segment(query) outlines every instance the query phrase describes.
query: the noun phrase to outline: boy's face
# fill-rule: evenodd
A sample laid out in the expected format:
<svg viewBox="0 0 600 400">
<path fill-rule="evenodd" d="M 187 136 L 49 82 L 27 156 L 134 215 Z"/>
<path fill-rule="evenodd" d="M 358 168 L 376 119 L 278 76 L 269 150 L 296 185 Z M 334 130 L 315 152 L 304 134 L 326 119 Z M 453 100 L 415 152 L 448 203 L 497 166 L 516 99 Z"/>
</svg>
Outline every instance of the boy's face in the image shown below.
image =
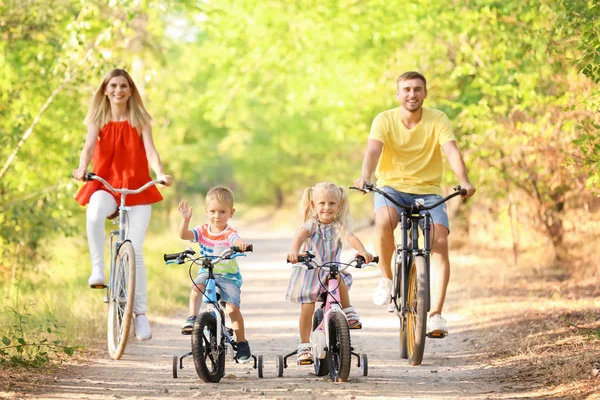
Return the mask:
<svg viewBox="0 0 600 400">
<path fill-rule="evenodd" d="M 226 228 L 228 219 L 232 217 L 236 210 L 229 205 L 222 203 L 215 199 L 211 199 L 206 205 L 205 209 L 209 224 L 212 232 L 221 232 Z"/>
</svg>

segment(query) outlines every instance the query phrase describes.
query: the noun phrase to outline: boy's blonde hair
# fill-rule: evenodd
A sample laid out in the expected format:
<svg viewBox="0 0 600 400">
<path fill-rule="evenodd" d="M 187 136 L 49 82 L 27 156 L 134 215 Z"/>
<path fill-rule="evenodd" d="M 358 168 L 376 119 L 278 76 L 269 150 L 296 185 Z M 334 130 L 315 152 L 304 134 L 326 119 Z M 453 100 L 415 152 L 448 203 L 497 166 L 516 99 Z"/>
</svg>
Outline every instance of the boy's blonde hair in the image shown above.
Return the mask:
<svg viewBox="0 0 600 400">
<path fill-rule="evenodd" d="M 222 204 L 225 204 L 232 208 L 233 208 L 234 198 L 234 194 L 229 188 L 221 186 L 217 186 L 210 189 L 207 194 L 205 200 L 207 205 L 210 201 L 215 200 Z"/>
<path fill-rule="evenodd" d="M 91 105 L 84 121 L 85 125 L 94 125 L 101 129 L 106 124 L 111 121 L 111 109 L 110 102 L 105 94 L 106 88 L 110 80 L 115 77 L 121 76 L 126 78 L 131 90 L 131 94 L 127 104 L 127 109 L 128 113 L 127 118 L 131 126 L 135 127 L 141 136 L 143 127 L 151 124 L 152 120 L 151 116 L 145 108 L 140 94 L 134 82 L 129 74 L 124 69 L 112 69 L 105 77 L 93 96 Z"/>
<path fill-rule="evenodd" d="M 351 232 L 351 217 L 349 207 L 348 192 L 344 187 L 335 185 L 334 183 L 328 182 L 320 182 L 313 186 L 306 188 L 303 192 L 299 208 L 300 216 L 303 223 L 316 216 L 312 203 L 315 193 L 322 191 L 329 191 L 335 194 L 338 198 L 340 204 L 340 208 L 333 221 L 338 229 L 338 238 L 342 238 Z"/>
</svg>

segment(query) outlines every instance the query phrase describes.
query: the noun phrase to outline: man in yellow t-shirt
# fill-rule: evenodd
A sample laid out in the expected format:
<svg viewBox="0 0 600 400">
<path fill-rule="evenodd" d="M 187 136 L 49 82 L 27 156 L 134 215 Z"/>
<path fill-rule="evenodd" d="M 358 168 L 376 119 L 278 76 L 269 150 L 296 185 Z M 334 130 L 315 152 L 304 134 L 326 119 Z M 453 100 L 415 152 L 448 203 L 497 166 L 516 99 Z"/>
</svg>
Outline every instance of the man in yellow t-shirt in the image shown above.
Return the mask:
<svg viewBox="0 0 600 400">
<path fill-rule="evenodd" d="M 361 188 L 370 181 L 374 171 L 377 177 L 377 185 L 401 204 L 411 204 L 418 198 L 424 199 L 426 205 L 441 200 L 442 155 L 443 151 L 462 188 L 467 190 L 466 198 L 472 196 L 476 190 L 469 180 L 466 167 L 457 145 L 448 117 L 439 110 L 423 108 L 423 103 L 427 96 L 426 79 L 421 73 L 411 71 L 403 74 L 397 79 L 396 99 L 400 102 L 400 107 L 385 111 L 375 117 L 370 131 L 366 153 L 363 160 L 361 177 L 355 181 L 355 186 Z M 427 333 L 448 334 L 448 329 L 441 315 L 450 273 L 448 250 L 449 223 L 445 203 L 429 211 L 433 220 L 431 270 L 431 308 L 427 325 Z M 376 250 L 380 257 L 381 279 L 374 293 L 373 300 L 376 305 L 388 305 L 391 300 L 392 272 L 391 263 L 395 248 L 393 232 L 399 221 L 399 210 L 382 196 L 375 193 L 374 208 L 377 235 Z"/>
</svg>

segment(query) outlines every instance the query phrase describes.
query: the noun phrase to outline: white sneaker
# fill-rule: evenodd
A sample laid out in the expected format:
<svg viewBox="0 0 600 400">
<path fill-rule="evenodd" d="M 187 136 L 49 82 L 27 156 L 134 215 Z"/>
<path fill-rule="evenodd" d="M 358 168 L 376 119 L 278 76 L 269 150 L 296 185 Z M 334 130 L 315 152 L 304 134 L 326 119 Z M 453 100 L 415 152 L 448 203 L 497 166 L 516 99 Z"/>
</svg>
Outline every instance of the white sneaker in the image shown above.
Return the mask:
<svg viewBox="0 0 600 400">
<path fill-rule="evenodd" d="M 445 319 L 439 314 L 435 314 L 435 315 L 430 317 L 427 324 L 427 334 L 441 334 L 446 335 L 448 334 L 448 330 Z"/>
<path fill-rule="evenodd" d="M 144 314 L 140 314 L 135 317 L 134 322 L 134 326 L 136 338 L 141 341 L 148 340 L 152 338 L 152 334 L 149 322 L 147 316 Z"/>
<path fill-rule="evenodd" d="M 92 287 L 97 286 L 103 286 L 104 284 L 104 270 L 100 268 L 92 268 L 92 272 L 88 280 L 88 285 Z"/>
<path fill-rule="evenodd" d="M 373 303 L 380 306 L 389 304 L 391 300 L 391 294 L 392 280 L 385 278 L 381 278 L 378 285 L 375 290 L 373 296 Z"/>
</svg>

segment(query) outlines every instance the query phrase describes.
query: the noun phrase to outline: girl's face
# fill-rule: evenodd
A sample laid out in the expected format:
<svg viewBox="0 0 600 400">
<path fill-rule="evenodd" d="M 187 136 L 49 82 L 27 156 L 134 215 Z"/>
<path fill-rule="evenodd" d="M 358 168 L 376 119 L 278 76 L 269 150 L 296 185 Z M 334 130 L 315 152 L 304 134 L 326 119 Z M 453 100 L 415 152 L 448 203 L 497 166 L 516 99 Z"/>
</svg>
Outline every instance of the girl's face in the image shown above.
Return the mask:
<svg viewBox="0 0 600 400">
<path fill-rule="evenodd" d="M 232 217 L 235 211 L 232 207 L 226 204 L 222 203 L 215 199 L 211 199 L 206 205 L 205 209 L 211 231 L 216 233 L 221 232 L 226 228 L 228 219 Z"/>
<path fill-rule="evenodd" d="M 330 190 L 319 190 L 313 194 L 312 204 L 318 219 L 321 223 L 326 224 L 332 223 L 340 210 L 340 203 L 339 196 L 334 192 Z"/>
<path fill-rule="evenodd" d="M 126 77 L 122 76 L 116 76 L 109 80 L 105 89 L 105 94 L 112 105 L 126 105 L 128 101 L 131 96 L 131 88 L 128 81 Z"/>
</svg>

